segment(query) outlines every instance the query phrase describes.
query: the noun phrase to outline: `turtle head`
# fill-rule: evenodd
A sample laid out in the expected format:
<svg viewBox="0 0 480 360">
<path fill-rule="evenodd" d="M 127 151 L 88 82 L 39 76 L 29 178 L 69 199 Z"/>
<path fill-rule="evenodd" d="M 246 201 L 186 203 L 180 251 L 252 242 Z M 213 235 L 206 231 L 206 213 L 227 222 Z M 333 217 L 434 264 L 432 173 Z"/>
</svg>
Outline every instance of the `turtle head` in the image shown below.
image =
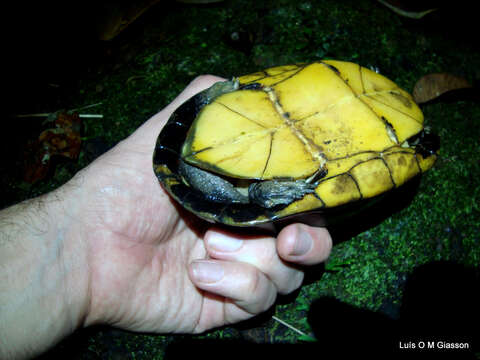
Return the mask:
<svg viewBox="0 0 480 360">
<path fill-rule="evenodd" d="M 424 158 L 434 155 L 436 155 L 440 147 L 440 139 L 436 134 L 432 133 L 429 127 L 425 127 L 421 132 L 414 136 L 411 140 L 411 144 L 415 149 L 416 153 L 419 153 Z"/>
</svg>

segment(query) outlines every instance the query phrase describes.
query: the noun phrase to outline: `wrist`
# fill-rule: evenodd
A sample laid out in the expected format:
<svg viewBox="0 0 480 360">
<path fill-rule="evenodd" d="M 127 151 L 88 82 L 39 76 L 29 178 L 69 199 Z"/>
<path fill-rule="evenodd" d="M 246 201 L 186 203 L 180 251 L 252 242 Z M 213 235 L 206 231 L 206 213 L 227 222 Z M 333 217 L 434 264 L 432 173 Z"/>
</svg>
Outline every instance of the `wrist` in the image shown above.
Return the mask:
<svg viewBox="0 0 480 360">
<path fill-rule="evenodd" d="M 64 275 L 63 298 L 64 296 L 65 313 L 68 317 L 68 322 L 70 323 L 71 331 L 83 326 L 86 317 L 88 312 L 89 302 L 89 286 L 88 243 L 85 235 L 85 231 L 82 227 L 82 213 L 80 205 L 83 201 L 79 201 L 80 195 L 79 189 L 70 182 L 48 195 L 47 211 L 52 215 L 48 216 L 53 219 L 55 223 L 52 229 L 52 234 L 54 245 L 62 246 L 58 256 L 59 271 Z"/>
<path fill-rule="evenodd" d="M 74 209 L 71 205 L 70 191 L 65 186 L 53 192 L 37 198 L 29 200 L 4 210 L 0 214 L 0 263 L 2 267 L 2 276 L 0 280 L 0 302 L 2 306 L 0 313 L 0 358 L 30 357 L 44 351 L 81 326 L 88 307 L 87 288 L 86 251 L 80 234 L 76 232 Z"/>
</svg>

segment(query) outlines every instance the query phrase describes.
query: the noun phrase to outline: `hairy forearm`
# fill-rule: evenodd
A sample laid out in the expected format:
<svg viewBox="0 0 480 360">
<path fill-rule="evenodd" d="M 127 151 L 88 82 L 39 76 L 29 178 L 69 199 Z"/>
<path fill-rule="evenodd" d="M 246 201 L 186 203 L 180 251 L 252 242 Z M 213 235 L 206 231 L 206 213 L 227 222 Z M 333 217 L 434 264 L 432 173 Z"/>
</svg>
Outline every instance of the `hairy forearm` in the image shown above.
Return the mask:
<svg viewBox="0 0 480 360">
<path fill-rule="evenodd" d="M 25 358 L 33 356 L 45 350 L 73 331 L 80 325 L 87 306 L 85 293 L 87 289 L 86 269 L 81 269 L 86 263 L 84 247 L 80 235 L 75 233 L 75 220 L 72 216 L 72 208 L 67 199 L 67 193 L 62 188 L 47 195 L 27 201 L 0 211 L 0 358 Z"/>
</svg>

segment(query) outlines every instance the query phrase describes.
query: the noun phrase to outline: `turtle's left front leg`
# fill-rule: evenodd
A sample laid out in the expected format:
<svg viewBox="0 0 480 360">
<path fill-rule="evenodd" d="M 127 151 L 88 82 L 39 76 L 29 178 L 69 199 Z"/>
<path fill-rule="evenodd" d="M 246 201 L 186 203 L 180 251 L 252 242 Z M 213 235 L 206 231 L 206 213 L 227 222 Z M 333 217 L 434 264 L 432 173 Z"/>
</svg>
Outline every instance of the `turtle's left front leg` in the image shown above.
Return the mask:
<svg viewBox="0 0 480 360">
<path fill-rule="evenodd" d="M 207 199 L 213 202 L 230 204 L 231 203 L 249 204 L 249 200 L 247 196 L 240 193 L 232 184 L 218 176 L 212 174 L 206 171 L 190 165 L 179 159 L 179 172 L 190 186 L 202 193 Z"/>
</svg>

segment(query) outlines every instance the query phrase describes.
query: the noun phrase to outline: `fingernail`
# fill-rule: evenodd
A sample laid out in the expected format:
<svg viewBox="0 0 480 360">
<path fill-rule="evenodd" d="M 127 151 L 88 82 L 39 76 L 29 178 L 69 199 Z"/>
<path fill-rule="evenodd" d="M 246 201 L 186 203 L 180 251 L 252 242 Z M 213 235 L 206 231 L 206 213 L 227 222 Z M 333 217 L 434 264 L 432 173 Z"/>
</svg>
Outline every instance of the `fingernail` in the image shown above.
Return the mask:
<svg viewBox="0 0 480 360">
<path fill-rule="evenodd" d="M 208 241 L 208 245 L 218 251 L 232 252 L 237 250 L 243 245 L 243 240 L 238 239 L 230 237 L 220 233 L 214 232 L 209 236 Z"/>
<path fill-rule="evenodd" d="M 311 236 L 308 232 L 304 231 L 300 231 L 296 241 L 292 252 L 291 255 L 298 256 L 306 254 L 311 248 L 313 243 L 312 237 Z"/>
<path fill-rule="evenodd" d="M 193 261 L 192 264 L 192 269 L 193 275 L 196 280 L 200 282 L 209 283 L 213 283 L 218 281 L 222 279 L 224 275 L 224 270 L 222 265 L 216 262 L 204 261 Z"/>
</svg>

